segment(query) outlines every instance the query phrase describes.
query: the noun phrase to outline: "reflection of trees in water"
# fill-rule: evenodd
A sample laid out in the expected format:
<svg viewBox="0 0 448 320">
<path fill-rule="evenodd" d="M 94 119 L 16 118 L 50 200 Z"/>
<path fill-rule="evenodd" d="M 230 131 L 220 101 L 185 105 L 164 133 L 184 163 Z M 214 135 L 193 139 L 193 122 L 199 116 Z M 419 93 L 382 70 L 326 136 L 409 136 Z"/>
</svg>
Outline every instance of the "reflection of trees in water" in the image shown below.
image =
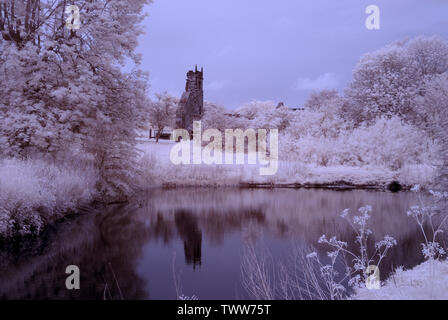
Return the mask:
<svg viewBox="0 0 448 320">
<path fill-rule="evenodd" d="M 197 265 L 201 265 L 201 258 L 202 236 L 201 225 L 206 231 L 210 238 L 217 242 L 222 242 L 225 234 L 235 230 L 240 230 L 250 222 L 255 222 L 257 226 L 262 226 L 265 222 L 265 214 L 262 210 L 250 208 L 232 212 L 227 212 L 224 214 L 217 212 L 209 212 L 205 215 L 199 217 L 188 210 L 177 210 L 174 214 L 174 222 L 179 236 L 184 242 L 185 263 L 193 265 L 193 269 Z"/>
<path fill-rule="evenodd" d="M 167 210 L 153 215 L 147 211 L 147 217 L 155 216 L 151 221 L 148 227 L 151 239 L 160 239 L 166 244 L 174 240 L 178 236 L 184 243 L 184 247 L 185 263 L 193 265 L 194 269 L 197 265 L 201 265 L 202 257 L 202 251 L 203 231 L 207 234 L 208 240 L 219 244 L 223 241 L 225 234 L 237 230 L 241 230 L 243 226 L 251 222 L 256 222 L 257 225 L 263 225 L 265 221 L 265 215 L 261 210 L 249 209 L 242 209 L 238 211 L 230 211 L 223 214 L 220 212 L 211 211 L 204 214 L 193 213 L 191 210 L 179 208 L 174 210 Z M 144 215 L 145 209 L 141 209 L 144 210 L 139 214 Z"/>
<path fill-rule="evenodd" d="M 337 236 L 353 247 L 354 234 L 338 214 L 343 208 L 351 208 L 354 213 L 358 207 L 368 204 L 373 205 L 372 229 L 377 240 L 388 234 L 397 238 L 398 246 L 392 249 L 383 267 L 382 276 L 386 276 L 392 266 L 403 265 L 408 268 L 420 261 L 420 236 L 412 220 L 406 217 L 405 211 L 413 204 L 410 195 L 366 192 L 336 192 L 316 190 L 181 189 L 177 190 L 157 190 L 133 201 L 130 205 L 110 208 L 101 214 L 91 214 L 69 220 L 56 226 L 54 230 L 46 232 L 39 240 L 28 244 L 27 250 L 15 250 L 0 251 L 1 262 L 0 267 L 0 298 L 72 298 L 101 299 L 105 296 L 114 299 L 135 299 L 148 298 L 148 293 L 144 291 L 145 284 L 136 271 L 136 264 L 142 253 L 142 247 L 150 241 L 161 240 L 166 244 L 180 237 L 184 244 L 185 262 L 194 266 L 202 264 L 202 244 L 207 241 L 219 245 L 224 241 L 226 235 L 234 231 L 242 232 L 249 224 L 262 233 L 289 242 L 291 237 L 297 237 L 309 244 L 316 245 L 320 235 Z M 65 267 L 70 264 L 79 265 L 81 272 L 81 291 L 69 291 L 65 289 Z M 322 252 L 327 248 L 319 247 Z"/>
<path fill-rule="evenodd" d="M 147 298 L 148 294 L 144 291 L 144 283 L 135 271 L 136 261 L 140 255 L 143 244 L 147 243 L 148 235 L 145 226 L 138 221 L 130 218 L 126 211 L 115 207 L 107 212 L 78 217 L 57 225 L 56 230 L 46 232 L 34 246 L 25 251 L 16 252 L 3 267 L 0 271 L 0 298 L 13 299 L 107 299 L 140 299 Z M 79 266 L 81 276 L 80 280 L 81 290 L 68 291 L 65 287 L 65 280 L 68 275 L 64 273 L 66 266 L 73 264 Z"/>
<path fill-rule="evenodd" d="M 288 190 L 282 189 L 266 190 L 234 189 L 199 189 L 164 190 L 152 195 L 162 205 L 158 207 L 157 223 L 160 237 L 160 230 L 165 230 L 164 235 L 171 234 L 165 240 L 175 236 L 172 231 L 165 231 L 174 229 L 172 225 L 175 219 L 172 215 L 179 210 L 190 212 L 196 226 L 202 233 L 202 240 L 220 244 L 228 233 L 237 230 L 241 230 L 250 222 L 255 222 L 255 227 L 270 235 L 284 239 L 298 237 L 312 245 L 317 245 L 317 241 L 321 235 L 336 236 L 349 244 L 350 249 L 355 250 L 355 234 L 339 214 L 344 208 L 350 208 L 352 214 L 356 214 L 358 208 L 370 203 L 373 208 L 372 218 L 369 222 L 373 233 L 370 245 L 388 235 L 395 237 L 399 244 L 391 249 L 381 268 L 382 275 L 388 275 L 391 269 L 399 265 L 411 267 L 421 261 L 420 246 L 421 238 L 415 227 L 415 223 L 405 215 L 408 208 L 415 203 L 414 195 L 406 193 L 394 194 L 379 192 L 359 191 L 339 192 L 324 190 Z M 142 210 L 147 210 L 155 204 L 151 196 L 143 206 Z M 319 251 L 324 252 L 327 248 L 318 245 Z M 165 227 L 161 227 L 160 221 L 164 221 Z"/>
</svg>

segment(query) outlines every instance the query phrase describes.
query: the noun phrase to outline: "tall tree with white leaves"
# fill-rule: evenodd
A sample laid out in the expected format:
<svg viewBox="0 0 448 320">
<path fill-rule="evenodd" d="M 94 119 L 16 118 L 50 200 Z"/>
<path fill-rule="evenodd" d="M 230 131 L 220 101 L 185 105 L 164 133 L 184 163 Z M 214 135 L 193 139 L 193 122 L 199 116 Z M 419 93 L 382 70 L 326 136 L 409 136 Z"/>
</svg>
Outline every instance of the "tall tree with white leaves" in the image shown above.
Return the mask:
<svg viewBox="0 0 448 320">
<path fill-rule="evenodd" d="M 156 142 L 158 143 L 160 137 L 162 133 L 165 128 L 170 127 L 174 129 L 176 118 L 176 112 L 178 105 L 179 100 L 165 92 L 164 93 L 156 94 L 157 100 L 153 102 L 149 103 L 149 115 L 150 125 L 156 129 Z"/>
<path fill-rule="evenodd" d="M 142 111 L 146 100 L 146 83 L 145 75 L 136 70 L 124 74 L 122 67 L 126 60 L 138 65 L 139 57 L 134 51 L 137 45 L 137 38 L 143 32 L 139 25 L 144 17 L 142 10 L 151 0 L 81 0 L 77 1 L 57 0 L 0 0 L 0 76 L 3 80 L 0 89 L 0 141 L 4 147 L 0 151 L 5 156 L 28 157 L 38 154 L 54 157 L 66 156 L 90 158 L 99 170 L 101 177 L 98 183 L 98 189 L 107 198 L 123 197 L 132 190 L 131 177 L 135 169 L 135 131 L 137 115 Z M 66 27 L 71 23 L 69 5 L 77 5 L 80 15 L 80 29 Z"/>
<path fill-rule="evenodd" d="M 347 99 L 343 109 L 346 115 L 351 118 L 357 123 L 364 121 L 372 121 L 378 117 L 384 116 L 389 117 L 398 116 L 407 121 L 412 121 L 414 116 L 414 102 L 417 97 L 423 95 L 421 84 L 447 71 L 448 67 L 448 44 L 445 40 L 435 37 L 429 38 L 419 37 L 409 41 L 399 42 L 375 52 L 364 55 L 353 72 L 353 79 L 344 93 Z"/>
<path fill-rule="evenodd" d="M 416 100 L 416 119 L 421 127 L 425 129 L 430 135 L 441 147 L 440 154 L 441 152 L 440 175 L 439 180 L 441 188 L 448 191 L 448 72 L 447 72 L 425 82 L 422 88 L 423 88 L 424 95 Z"/>
</svg>

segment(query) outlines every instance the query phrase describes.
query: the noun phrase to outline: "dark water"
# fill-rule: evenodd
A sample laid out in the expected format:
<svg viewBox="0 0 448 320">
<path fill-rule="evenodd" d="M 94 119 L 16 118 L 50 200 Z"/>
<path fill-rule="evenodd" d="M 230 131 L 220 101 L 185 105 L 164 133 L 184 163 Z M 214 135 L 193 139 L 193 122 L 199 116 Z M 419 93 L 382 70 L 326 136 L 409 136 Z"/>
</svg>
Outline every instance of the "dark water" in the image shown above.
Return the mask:
<svg viewBox="0 0 448 320">
<path fill-rule="evenodd" d="M 349 208 L 354 212 L 359 207 L 370 204 L 373 210 L 370 226 L 377 240 L 387 234 L 397 238 L 398 246 L 392 249 L 381 270 L 382 275 L 387 275 L 394 266 L 412 267 L 422 261 L 419 244 L 422 240 L 416 225 L 406 214 L 407 209 L 418 202 L 415 194 L 405 193 L 394 194 L 380 192 L 276 189 L 270 190 L 228 189 L 175 189 L 171 190 L 155 190 L 138 198 L 129 205 L 112 207 L 97 213 L 85 214 L 58 224 L 33 241 L 19 244 L 22 248 L 4 248 L 0 250 L 0 299 L 176 299 L 175 282 L 182 293 L 189 296 L 195 295 L 201 299 L 232 299 L 249 298 L 241 285 L 241 259 L 245 244 L 251 241 L 267 252 L 274 263 L 285 261 L 290 257 L 293 244 L 316 245 L 321 234 L 334 235 L 352 244 L 353 233 L 345 221 L 338 215 L 343 209 Z M 81 273 L 81 290 L 70 291 L 65 288 L 65 268 L 69 265 L 78 265 Z M 325 248 L 318 248 L 320 252 L 325 253 Z"/>
</svg>

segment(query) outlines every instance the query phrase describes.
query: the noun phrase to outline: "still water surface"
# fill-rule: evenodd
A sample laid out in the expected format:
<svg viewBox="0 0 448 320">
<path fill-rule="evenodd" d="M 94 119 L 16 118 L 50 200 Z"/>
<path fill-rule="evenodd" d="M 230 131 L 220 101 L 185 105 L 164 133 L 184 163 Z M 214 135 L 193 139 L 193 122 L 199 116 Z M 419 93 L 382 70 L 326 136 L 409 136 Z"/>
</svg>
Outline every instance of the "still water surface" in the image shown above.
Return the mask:
<svg viewBox="0 0 448 320">
<path fill-rule="evenodd" d="M 241 285 L 241 258 L 248 240 L 255 242 L 257 246 L 267 253 L 274 264 L 289 260 L 293 245 L 316 245 L 319 237 L 324 233 L 330 236 L 336 235 L 342 240 L 352 242 L 354 233 L 338 213 L 349 207 L 353 213 L 359 207 L 369 204 L 373 209 L 370 225 L 376 239 L 389 234 L 397 239 L 399 245 L 392 249 L 382 269 L 382 275 L 387 275 L 394 266 L 412 267 L 422 261 L 419 244 L 422 240 L 414 222 L 406 214 L 407 209 L 419 202 L 415 194 L 407 193 L 392 194 L 383 192 L 276 189 L 198 189 L 154 190 L 140 196 L 127 205 L 114 206 L 100 212 L 80 215 L 60 223 L 48 230 L 38 239 L 11 247 L 0 249 L 0 299 L 176 299 L 176 282 L 180 291 L 187 296 L 195 295 L 201 299 L 243 299 L 249 297 Z M 65 286 L 65 268 L 69 265 L 78 265 L 81 273 L 81 290 L 68 291 Z M 320 252 L 325 253 L 325 248 L 318 248 Z"/>
</svg>

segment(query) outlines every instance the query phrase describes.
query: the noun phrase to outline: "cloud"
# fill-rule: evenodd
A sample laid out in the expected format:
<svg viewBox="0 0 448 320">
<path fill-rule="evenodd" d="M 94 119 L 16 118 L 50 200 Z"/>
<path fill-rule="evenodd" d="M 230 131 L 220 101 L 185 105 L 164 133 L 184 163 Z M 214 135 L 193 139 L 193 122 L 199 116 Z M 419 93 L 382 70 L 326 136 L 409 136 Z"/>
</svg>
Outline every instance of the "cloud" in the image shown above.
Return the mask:
<svg viewBox="0 0 448 320">
<path fill-rule="evenodd" d="M 315 79 L 305 78 L 299 78 L 295 85 L 295 90 L 318 90 L 329 89 L 338 88 L 339 80 L 336 74 L 330 72 L 319 76 Z"/>
<path fill-rule="evenodd" d="M 214 80 L 207 84 L 206 83 L 205 89 L 208 90 L 219 90 L 223 89 L 225 85 L 224 81 Z"/>
</svg>

